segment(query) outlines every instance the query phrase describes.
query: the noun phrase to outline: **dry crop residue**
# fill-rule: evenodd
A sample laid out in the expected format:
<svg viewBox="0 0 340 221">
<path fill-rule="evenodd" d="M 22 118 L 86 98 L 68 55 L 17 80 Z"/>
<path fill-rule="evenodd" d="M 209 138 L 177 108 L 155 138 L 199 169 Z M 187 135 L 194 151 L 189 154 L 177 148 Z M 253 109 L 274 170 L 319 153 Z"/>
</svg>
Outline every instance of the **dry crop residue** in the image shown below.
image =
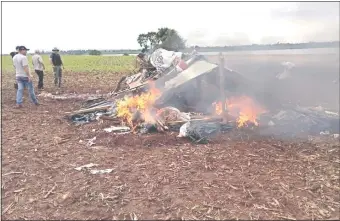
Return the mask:
<svg viewBox="0 0 340 221">
<path fill-rule="evenodd" d="M 141 136 L 130 134 L 119 136 L 104 132 L 103 128 L 110 126 L 110 122 L 88 124 L 78 127 L 68 124 L 63 118 L 64 112 L 73 110 L 79 107 L 79 101 L 57 101 L 42 97 L 43 106 L 33 107 L 25 96 L 25 108 L 21 110 L 13 110 L 15 92 L 6 74 L 3 80 L 2 97 L 2 123 L 3 127 L 2 154 L 2 219 L 171 219 L 318 219 L 339 219 L 339 146 L 331 143 L 288 142 L 256 137 L 252 133 L 235 131 L 219 137 L 207 145 L 195 145 L 170 133 L 145 135 Z M 116 79 L 96 80 L 96 76 L 77 75 L 77 79 L 82 79 L 81 83 L 66 74 L 65 92 L 75 91 L 92 94 L 98 87 L 104 92 L 110 92 L 110 85 L 102 84 Z M 77 172 L 74 168 L 90 163 L 97 164 L 99 169 L 113 168 L 113 172 L 105 174 L 90 174 L 87 170 Z M 95 144 L 89 147 L 85 145 L 86 139 L 96 138 Z M 101 82 L 102 86 L 88 87 L 94 82 Z M 51 84 L 47 83 L 46 90 L 53 91 Z M 53 77 L 47 76 L 46 82 L 51 82 Z"/>
</svg>

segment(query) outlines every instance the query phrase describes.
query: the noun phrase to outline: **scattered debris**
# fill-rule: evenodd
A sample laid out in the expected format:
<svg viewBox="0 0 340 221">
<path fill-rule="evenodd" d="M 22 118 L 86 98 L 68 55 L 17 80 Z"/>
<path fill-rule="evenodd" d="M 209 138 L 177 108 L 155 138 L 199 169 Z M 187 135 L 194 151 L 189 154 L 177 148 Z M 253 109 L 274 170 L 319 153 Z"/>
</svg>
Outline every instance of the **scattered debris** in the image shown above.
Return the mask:
<svg viewBox="0 0 340 221">
<path fill-rule="evenodd" d="M 131 129 L 129 127 L 123 126 L 120 127 L 112 126 L 108 128 L 104 128 L 104 131 L 109 132 L 107 133 L 116 132 L 120 134 L 123 133 L 130 132 Z"/>
<path fill-rule="evenodd" d="M 114 170 L 112 169 L 106 169 L 98 170 L 94 169 L 89 171 L 91 172 L 89 173 L 94 174 L 101 174 L 110 173 Z"/>
<path fill-rule="evenodd" d="M 99 118 L 97 117 L 103 116 L 101 115 L 107 112 L 105 111 L 96 111 L 96 112 L 84 114 L 76 114 L 72 115 L 69 119 L 74 123 L 77 125 L 88 123 L 94 121 L 95 121 Z"/>
<path fill-rule="evenodd" d="M 101 174 L 110 173 L 114 170 L 112 169 L 100 169 L 102 170 L 96 169 L 92 169 L 88 171 L 92 174 Z M 98 164 L 95 164 L 91 163 L 89 164 L 88 164 L 75 168 L 75 170 L 80 171 L 84 169 L 90 169 L 92 167 L 98 166 Z"/>
<path fill-rule="evenodd" d="M 111 105 L 110 103 L 108 104 L 100 105 L 93 107 L 85 109 L 81 109 L 77 111 L 73 112 L 73 114 L 80 114 L 91 113 L 101 111 L 108 112 L 104 110 L 108 110 L 114 108 L 112 103 Z"/>
<path fill-rule="evenodd" d="M 330 132 L 328 131 L 322 131 L 321 130 L 320 135 L 330 135 Z"/>
<path fill-rule="evenodd" d="M 83 103 L 81 107 L 84 109 L 93 107 L 98 105 L 107 103 L 108 102 L 104 99 L 106 98 L 100 97 L 98 98 L 88 99 L 84 102 Z"/>
<path fill-rule="evenodd" d="M 339 113 L 328 111 L 327 110 L 323 112 L 327 113 L 326 114 L 335 116 L 339 117 Z"/>
<path fill-rule="evenodd" d="M 10 172 L 5 174 L 1 175 L 4 176 L 5 176 L 13 174 L 23 174 L 23 172 Z"/>
<path fill-rule="evenodd" d="M 324 108 L 321 106 L 316 106 L 318 107 L 310 108 L 317 111 L 324 111 Z"/>
<path fill-rule="evenodd" d="M 164 122 L 171 121 L 182 121 L 186 122 L 190 120 L 190 113 L 186 113 L 180 112 L 177 108 L 171 107 L 166 107 L 161 109 L 157 112 L 157 116 Z"/>
<path fill-rule="evenodd" d="M 163 72 L 168 68 L 172 66 L 176 66 L 179 62 L 182 56 L 182 52 L 178 52 L 170 51 L 160 48 L 156 50 L 150 55 L 150 63 L 156 68 L 158 72 Z"/>
<path fill-rule="evenodd" d="M 189 125 L 190 127 L 190 122 L 188 122 L 184 124 L 180 127 L 180 131 L 178 137 L 187 137 L 188 135 L 188 131 L 187 133 L 188 129 Z"/>
<path fill-rule="evenodd" d="M 54 143 L 57 145 L 65 143 L 69 141 L 70 139 L 70 137 L 56 137 L 58 136 L 54 137 Z"/>
<path fill-rule="evenodd" d="M 180 131 L 178 137 L 186 137 L 197 143 L 207 143 L 209 138 L 213 137 L 222 132 L 223 131 L 227 131 L 233 128 L 231 125 L 224 124 L 226 125 L 217 122 L 193 121 L 190 121 L 181 126 Z"/>
<path fill-rule="evenodd" d="M 102 95 L 95 93 L 97 94 L 78 94 L 72 93 L 74 94 L 69 94 L 59 95 L 59 92 L 56 92 L 56 95 L 51 94 L 53 93 L 42 92 L 36 96 L 42 97 L 54 99 L 59 100 L 76 99 L 90 99 L 96 97 L 109 97 L 109 94 L 106 94 Z"/>
<path fill-rule="evenodd" d="M 20 188 L 22 189 L 14 190 L 13 193 L 20 193 L 24 191 L 25 190 L 27 189 L 25 188 Z"/>
<path fill-rule="evenodd" d="M 11 203 L 11 204 L 2 211 L 2 215 L 4 215 L 14 204 L 14 202 Z"/>
<path fill-rule="evenodd" d="M 57 186 L 57 184 L 54 184 L 54 185 L 51 190 L 50 190 L 46 193 L 44 197 L 45 199 L 54 191 Z"/>
<path fill-rule="evenodd" d="M 98 164 L 88 163 L 90 164 L 88 164 L 75 168 L 75 170 L 80 171 L 84 168 L 90 168 L 96 166 L 98 166 Z"/>
<path fill-rule="evenodd" d="M 335 139 L 339 138 L 339 134 L 333 134 L 333 136 Z"/>
<path fill-rule="evenodd" d="M 264 128 L 262 132 L 276 135 L 289 136 L 297 136 L 305 134 L 313 135 L 328 135 L 339 132 L 339 116 L 332 112 L 326 111 L 321 107 L 312 108 L 298 107 L 293 108 L 289 108 L 280 111 L 274 115 L 270 113 L 265 114 L 261 116 L 261 124 L 265 123 L 265 119 L 267 119 L 267 125 L 272 127 L 266 131 Z"/>
<path fill-rule="evenodd" d="M 96 137 L 92 137 L 94 138 L 88 139 L 88 142 L 86 144 L 87 147 L 90 147 L 96 143 L 94 142 L 96 139 Z"/>
<path fill-rule="evenodd" d="M 138 131 L 142 134 L 151 133 L 158 132 L 157 126 L 156 124 L 148 123 L 144 123 L 140 125 L 140 131 Z"/>
<path fill-rule="evenodd" d="M 91 146 L 91 149 L 95 149 L 98 150 L 102 149 L 106 149 L 106 146 Z"/>
<path fill-rule="evenodd" d="M 114 117 L 116 113 L 115 104 L 114 102 L 106 101 L 102 99 L 96 98 L 98 99 L 93 99 L 85 101 L 85 102 L 82 106 L 83 108 L 77 111 L 70 113 L 66 113 L 69 114 L 65 118 L 70 121 L 78 125 L 100 120 L 106 119 L 115 120 L 115 117 Z"/>
</svg>

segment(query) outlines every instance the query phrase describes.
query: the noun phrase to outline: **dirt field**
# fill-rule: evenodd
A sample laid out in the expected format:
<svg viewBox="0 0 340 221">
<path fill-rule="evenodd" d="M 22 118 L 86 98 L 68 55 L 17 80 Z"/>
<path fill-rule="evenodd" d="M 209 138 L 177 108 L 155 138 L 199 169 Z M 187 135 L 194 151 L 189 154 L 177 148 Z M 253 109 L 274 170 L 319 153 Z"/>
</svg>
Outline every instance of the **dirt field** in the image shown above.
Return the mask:
<svg viewBox="0 0 340 221">
<path fill-rule="evenodd" d="M 339 169 L 340 159 L 340 148 L 337 140 L 291 141 L 283 141 L 259 137 L 249 131 L 235 131 L 223 135 L 207 145 L 195 145 L 184 139 L 176 138 L 177 134 L 129 135 L 115 135 L 102 131 L 111 123 L 105 122 L 101 124 L 97 122 L 77 127 L 68 124 L 64 118 L 64 112 L 76 110 L 82 102 L 74 100 L 57 101 L 46 98 L 39 99 L 44 106 L 35 107 L 29 102 L 26 93 L 23 110 L 15 110 L 15 91 L 9 74 L 3 74 L 2 81 L 2 220 L 23 219 L 154 219 L 339 219 L 340 207 Z M 73 73 L 68 75 L 66 70 L 64 92 L 95 93 L 99 89 L 101 94 L 111 91 L 119 77 L 113 74 L 97 74 Z M 90 163 L 98 164 L 97 169 L 113 169 L 113 172 L 106 174 L 90 174 L 88 170 L 79 171 L 74 168 Z M 52 74 L 46 76 L 46 91 L 55 92 L 52 86 Z M 86 140 L 96 137 L 95 145 L 87 147 Z"/>
</svg>

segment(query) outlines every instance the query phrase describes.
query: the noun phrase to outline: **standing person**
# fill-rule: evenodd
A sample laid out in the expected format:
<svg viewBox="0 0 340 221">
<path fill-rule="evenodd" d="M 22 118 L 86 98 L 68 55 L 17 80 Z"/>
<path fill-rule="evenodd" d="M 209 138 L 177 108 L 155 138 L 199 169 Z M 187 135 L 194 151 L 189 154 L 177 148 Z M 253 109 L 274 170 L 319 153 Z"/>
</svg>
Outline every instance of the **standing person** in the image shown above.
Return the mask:
<svg viewBox="0 0 340 221">
<path fill-rule="evenodd" d="M 50 56 L 50 62 L 53 67 L 54 77 L 55 77 L 54 82 L 55 86 L 58 86 L 59 89 L 61 87 L 62 71 L 62 66 L 64 69 L 63 63 L 61 59 L 61 57 L 59 53 L 59 49 L 55 47 L 55 48 L 52 49 L 52 53 Z"/>
<path fill-rule="evenodd" d="M 19 46 L 16 46 L 16 51 L 15 52 L 11 52 L 10 54 L 12 58 L 17 54 L 18 54 L 19 50 Z"/>
<path fill-rule="evenodd" d="M 198 48 L 200 47 L 196 45 L 194 48 L 194 49 L 191 54 L 193 56 L 199 55 L 198 54 L 198 52 L 200 48 Z"/>
<path fill-rule="evenodd" d="M 16 46 L 16 51 L 15 52 L 11 52 L 10 54 L 12 58 L 12 63 L 13 61 L 13 59 L 16 54 L 18 54 L 19 50 L 19 46 Z M 17 91 L 18 88 L 18 85 L 15 81 L 14 86 L 14 87 Z M 13 62 L 14 69 L 15 71 L 15 67 Z"/>
<path fill-rule="evenodd" d="M 36 50 L 35 53 L 32 58 L 32 63 L 35 71 L 39 78 L 38 85 L 38 90 L 44 90 L 43 83 L 44 74 L 45 66 L 43 62 L 43 60 L 40 54 L 39 50 Z"/>
<path fill-rule="evenodd" d="M 25 87 L 27 87 L 29 92 L 29 95 L 32 101 L 35 105 L 39 105 L 38 101 L 35 95 L 32 81 L 32 77 L 33 77 L 30 72 L 28 64 L 28 60 L 26 56 L 28 49 L 24 46 L 20 46 L 19 49 L 19 53 L 13 57 L 13 63 L 15 67 L 16 71 L 16 79 L 18 86 L 17 94 L 16 99 L 17 108 L 21 108 L 22 107 L 23 97 L 23 92 Z"/>
</svg>

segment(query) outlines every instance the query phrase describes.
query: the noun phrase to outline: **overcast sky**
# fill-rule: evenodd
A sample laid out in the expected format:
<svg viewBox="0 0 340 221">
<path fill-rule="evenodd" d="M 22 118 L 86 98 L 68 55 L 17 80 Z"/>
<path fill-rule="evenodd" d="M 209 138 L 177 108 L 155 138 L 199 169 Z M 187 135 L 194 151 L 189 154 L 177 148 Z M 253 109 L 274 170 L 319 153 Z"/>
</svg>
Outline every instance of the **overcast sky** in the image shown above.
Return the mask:
<svg viewBox="0 0 340 221">
<path fill-rule="evenodd" d="M 136 49 L 140 48 L 136 40 L 140 33 L 155 31 L 161 27 L 167 27 L 175 29 L 186 39 L 188 45 L 215 46 L 236 45 L 256 43 L 263 44 L 281 42 L 291 42 L 328 41 L 339 40 L 339 2 L 305 2 L 301 3 L 291 2 L 236 2 L 204 3 L 200 2 L 184 3 L 148 3 L 144 2 L 136 3 L 101 2 L 97 3 L 81 2 L 64 3 L 48 2 L 28 2 L 24 3 L 2 2 L 2 38 L 3 54 L 14 50 L 16 45 L 24 45 L 32 50 L 37 49 L 51 50 L 55 46 L 63 50 L 74 49 Z"/>
</svg>

